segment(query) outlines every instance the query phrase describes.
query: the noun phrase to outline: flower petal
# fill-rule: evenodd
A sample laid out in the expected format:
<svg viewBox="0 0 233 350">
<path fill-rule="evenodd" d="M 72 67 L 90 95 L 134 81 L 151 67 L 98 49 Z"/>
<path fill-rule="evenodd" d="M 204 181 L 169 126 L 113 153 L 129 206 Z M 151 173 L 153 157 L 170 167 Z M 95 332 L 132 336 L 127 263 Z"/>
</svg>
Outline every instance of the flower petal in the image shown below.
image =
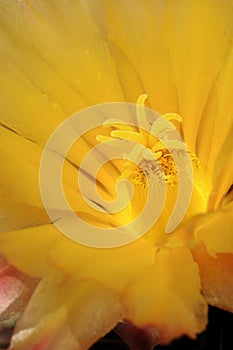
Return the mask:
<svg viewBox="0 0 233 350">
<path fill-rule="evenodd" d="M 107 287 L 117 291 L 124 289 L 127 285 L 140 276 L 146 268 L 152 264 L 154 259 L 154 247 L 150 242 L 143 239 L 138 240 L 128 245 L 116 248 L 106 249 L 98 249 L 86 247 L 75 243 L 65 237 L 61 237 L 53 247 L 49 253 L 49 259 L 55 267 L 69 275 L 76 274 L 81 278 L 90 278 Z"/>
<path fill-rule="evenodd" d="M 25 348 L 28 350 L 58 350 L 65 349 L 70 350 L 87 349 L 99 338 L 107 333 L 122 318 L 122 311 L 119 303 L 115 295 L 107 289 L 105 289 L 92 282 L 84 280 L 76 282 L 54 275 L 53 278 L 47 277 L 41 282 L 33 296 L 22 318 L 18 321 L 11 344 L 10 349 L 13 350 Z"/>
<path fill-rule="evenodd" d="M 232 121 L 232 126 L 228 129 L 228 133 L 218 154 L 215 160 L 213 171 L 213 187 L 211 196 L 209 202 L 209 208 L 213 210 L 217 208 L 221 204 L 224 199 L 224 197 L 227 193 L 231 186 L 233 182 L 233 162 L 228 161 L 233 158 L 233 119 Z"/>
<path fill-rule="evenodd" d="M 94 22 L 85 10 L 80 1 L 54 1 L 52 5 L 44 1 L 20 1 L 14 0 L 10 2 L 3 0 L 0 5 L 0 20 L 1 24 L 0 35 L 0 76 L 1 84 L 0 88 L 1 100 L 0 112 L 2 122 L 26 137 L 36 142 L 44 144 L 51 132 L 68 116 L 84 108 L 96 103 L 116 101 L 123 101 L 124 97 L 121 90 L 114 62 L 110 55 L 105 41 Z"/>
<path fill-rule="evenodd" d="M 211 138 L 211 133 L 206 125 L 206 118 L 211 125 L 214 116 L 203 113 L 205 108 L 208 97 L 215 82 L 218 74 L 223 68 L 231 46 L 233 10 L 232 3 L 223 1 L 213 0 L 208 0 L 204 1 L 200 0 L 184 0 L 172 1 L 168 2 L 166 14 L 164 18 L 164 28 L 163 37 L 170 53 L 173 66 L 174 78 L 174 82 L 177 89 L 179 110 L 178 113 L 182 116 L 184 120 L 182 125 L 184 133 L 185 141 L 189 146 L 191 150 L 195 152 L 196 146 L 196 142 L 199 129 L 199 124 L 203 115 L 203 125 L 200 126 L 200 130 L 208 130 L 208 134 L 205 138 L 201 136 L 202 143 L 199 142 L 198 149 L 205 148 L 206 140 Z"/>
<path fill-rule="evenodd" d="M 158 335 L 156 331 L 153 327 L 148 327 L 140 329 L 140 328 L 135 327 L 132 323 L 128 322 L 120 322 L 115 329 L 116 333 L 124 340 L 131 350 L 150 350 L 154 349 L 154 346 L 158 344 Z"/>
<path fill-rule="evenodd" d="M 0 197 L 0 217 L 1 223 L 0 232 L 4 232 L 22 229 L 30 227 L 38 226 L 40 225 L 49 223 L 49 220 L 44 210 L 34 205 L 28 205 L 28 204 L 18 200 L 13 197 Z"/>
<path fill-rule="evenodd" d="M 192 252 L 195 260 L 199 266 L 203 292 L 209 304 L 231 311 L 233 311 L 233 281 L 232 277 L 233 265 L 233 241 L 232 230 L 233 208 L 233 203 L 231 202 L 225 207 L 218 211 L 198 217 L 193 221 L 195 235 L 198 240 L 192 247 Z"/>
<path fill-rule="evenodd" d="M 205 164 L 211 169 L 219 165 L 219 158 L 227 156 L 230 157 L 225 151 L 226 143 L 226 139 L 228 139 L 230 134 L 232 142 L 232 133 L 231 129 L 233 120 L 233 116 L 231 100 L 231 95 L 233 87 L 233 49 L 232 43 L 226 61 L 222 67 L 215 84 L 214 84 L 206 105 L 198 131 L 197 142 L 197 151 L 198 155 L 204 164 Z M 231 32 L 232 28 L 225 34 L 229 35 L 229 41 L 232 36 Z M 232 7 L 229 10 L 229 16 L 233 17 L 233 10 Z M 233 5 L 229 2 L 226 6 L 231 6 Z M 233 23 L 232 18 L 230 23 Z"/>
<path fill-rule="evenodd" d="M 120 68 L 121 80 L 124 91 L 131 91 L 128 97 L 132 96 L 132 86 L 136 81 L 135 88 L 135 94 L 147 93 L 150 106 L 161 113 L 166 113 L 170 111 L 176 111 L 176 92 L 171 77 L 171 63 L 167 49 L 161 39 L 161 30 L 167 1 L 152 1 L 148 0 L 144 1 L 126 1 L 122 0 L 118 1 L 111 0 L 106 3 L 109 41 L 113 43 L 115 49 L 111 53 L 116 56 L 117 62 L 120 57 Z M 127 78 L 126 70 L 128 66 L 132 67 L 129 71 L 133 79 L 131 80 Z"/>
<path fill-rule="evenodd" d="M 4 258 L 0 255 L 0 332 L 6 328 L 14 325 L 16 321 L 21 315 L 25 308 L 32 293 L 38 282 L 38 280 L 27 276 L 17 270 L 8 264 Z"/>
<path fill-rule="evenodd" d="M 219 253 L 228 254 L 226 253 L 233 254 L 233 238 L 232 231 L 233 209 L 233 201 L 227 205 L 219 210 L 204 215 L 198 216 L 193 220 L 188 229 L 189 230 L 194 232 L 196 239 L 201 240 L 205 245 L 209 255 L 214 256 Z M 194 247 L 195 250 L 195 244 Z"/>
<path fill-rule="evenodd" d="M 200 332 L 205 328 L 207 308 L 204 298 L 200 295 L 200 283 L 197 265 L 194 262 L 190 253 L 187 248 L 179 244 L 171 244 L 171 245 L 163 247 L 156 252 L 154 265 L 148 268 L 138 280 L 130 286 L 122 296 L 122 301 L 126 311 L 126 318 L 139 327 L 154 326 L 158 331 L 159 342 L 163 343 L 167 343 L 173 339 L 184 334 L 195 337 L 196 333 Z"/>
<path fill-rule="evenodd" d="M 0 133 L 1 141 L 0 146 L 1 158 L 4 165 L 1 169 L 0 179 L 1 189 L 1 195 L 10 196 L 26 203 L 33 205 L 42 206 L 39 189 L 38 179 L 38 169 L 42 150 L 38 145 L 8 129 L 5 127 L 0 127 Z"/>
<path fill-rule="evenodd" d="M 37 277 L 43 276 L 45 272 L 49 269 L 48 256 L 47 258 L 48 252 L 50 248 L 61 234 L 53 225 L 44 225 L 36 227 L 15 231 L 1 233 L 0 238 L 0 250 L 6 257 L 9 262 L 14 266 L 15 266 L 25 273 L 32 276 Z"/>
<path fill-rule="evenodd" d="M 41 191 L 39 180 L 39 169 L 43 150 L 41 146 L 5 127 L 0 127 L 0 133 L 1 141 L 0 145 L 1 159 L 4 165 L 1 169 L 0 178 L 2 206 L 4 206 L 3 211 L 7 213 L 7 203 L 4 205 L 4 198 L 15 198 L 15 204 L 20 203 L 25 206 L 32 207 L 30 210 L 39 211 L 41 219 L 38 219 L 38 224 L 41 220 L 43 224 L 49 221 L 42 204 Z M 83 199 L 76 182 L 78 169 L 65 159 L 63 166 L 63 176 L 62 180 L 65 193 L 69 199 L 69 203 L 75 211 L 84 210 L 93 214 L 95 212 Z M 46 182 L 48 190 L 54 191 L 54 185 L 58 179 L 56 168 L 52 166 L 59 159 L 65 157 L 51 151 L 51 160 L 49 166 L 42 171 L 46 171 Z M 56 195 L 50 195 L 51 201 L 48 206 L 57 210 L 65 210 L 64 201 L 58 201 Z M 87 149 L 87 145 L 85 149 L 81 148 L 84 153 L 80 152 L 83 156 Z M 82 139 L 80 144 L 79 142 L 79 147 L 86 143 Z M 86 182 L 90 181 L 87 173 Z M 110 178 L 109 174 L 106 180 Z"/>
<path fill-rule="evenodd" d="M 142 273 L 147 267 L 153 263 L 154 257 L 154 251 L 153 244 L 143 239 L 134 242 L 126 246 L 109 249 L 99 249 L 87 247 L 79 244 L 62 235 L 54 225 L 43 225 L 27 229 L 2 233 L 0 236 L 0 250 L 14 266 L 33 276 L 40 277 L 44 275 L 47 269 L 54 267 L 70 275 L 71 274 L 79 275 L 80 278 L 88 278 L 93 279 L 99 283 L 116 291 L 122 290 L 129 283 Z"/>
<path fill-rule="evenodd" d="M 206 300 L 211 305 L 233 312 L 233 280 L 232 276 L 233 266 L 233 254 L 218 254 L 214 257 L 209 255 L 205 246 L 204 243 L 200 243 L 199 245 L 194 248 L 193 254 L 195 261 L 198 263 L 200 274 L 202 290 Z"/>
</svg>

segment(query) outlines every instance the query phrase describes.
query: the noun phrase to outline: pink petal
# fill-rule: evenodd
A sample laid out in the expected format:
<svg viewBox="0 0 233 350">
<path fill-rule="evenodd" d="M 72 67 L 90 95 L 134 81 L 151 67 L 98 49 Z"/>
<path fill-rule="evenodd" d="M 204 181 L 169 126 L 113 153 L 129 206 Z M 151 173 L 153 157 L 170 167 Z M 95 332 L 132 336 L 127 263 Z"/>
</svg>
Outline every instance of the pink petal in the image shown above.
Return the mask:
<svg viewBox="0 0 233 350">
<path fill-rule="evenodd" d="M 27 304 L 38 281 L 36 279 L 29 277 L 15 269 L 15 268 L 8 264 L 4 257 L 0 256 L 0 329 L 6 325 L 13 325 L 22 313 Z"/>
</svg>

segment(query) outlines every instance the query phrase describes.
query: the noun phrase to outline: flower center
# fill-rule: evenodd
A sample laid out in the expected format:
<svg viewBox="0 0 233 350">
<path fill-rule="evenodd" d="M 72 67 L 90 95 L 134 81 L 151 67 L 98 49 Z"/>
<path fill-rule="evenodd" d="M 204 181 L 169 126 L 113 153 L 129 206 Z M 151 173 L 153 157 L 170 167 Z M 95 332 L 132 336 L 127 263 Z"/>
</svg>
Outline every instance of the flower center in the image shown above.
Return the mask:
<svg viewBox="0 0 233 350">
<path fill-rule="evenodd" d="M 166 201 L 163 213 L 161 217 L 154 227 L 148 232 L 147 237 L 152 238 L 153 240 L 161 238 L 161 232 L 164 233 L 166 224 L 174 206 L 177 197 L 179 184 L 180 168 L 179 164 L 183 167 L 185 157 L 189 157 L 194 176 L 194 188 L 191 202 L 184 220 L 193 215 L 201 211 L 205 211 L 208 197 L 203 190 L 203 184 L 199 180 L 202 169 L 201 165 L 196 155 L 188 150 L 187 146 L 181 139 L 163 138 L 164 123 L 156 121 L 149 124 L 147 120 L 144 105 L 148 95 L 144 94 L 137 99 L 137 126 L 132 126 L 117 119 L 109 119 L 104 124 L 105 127 L 111 127 L 109 136 L 98 135 L 96 139 L 100 142 L 117 139 L 134 141 L 136 144 L 124 161 L 120 177 L 116 180 L 128 179 L 133 185 L 136 193 L 135 198 L 128 210 L 128 216 L 135 217 L 142 209 L 147 197 L 149 189 L 162 184 L 166 187 Z M 161 120 L 165 120 L 165 125 L 172 125 L 171 129 L 165 133 L 175 131 L 175 126 L 179 126 L 182 121 L 181 116 L 175 113 L 170 113 L 162 116 Z M 153 205 L 156 206 L 156 197 Z M 159 133 L 161 137 L 156 137 Z"/>
</svg>

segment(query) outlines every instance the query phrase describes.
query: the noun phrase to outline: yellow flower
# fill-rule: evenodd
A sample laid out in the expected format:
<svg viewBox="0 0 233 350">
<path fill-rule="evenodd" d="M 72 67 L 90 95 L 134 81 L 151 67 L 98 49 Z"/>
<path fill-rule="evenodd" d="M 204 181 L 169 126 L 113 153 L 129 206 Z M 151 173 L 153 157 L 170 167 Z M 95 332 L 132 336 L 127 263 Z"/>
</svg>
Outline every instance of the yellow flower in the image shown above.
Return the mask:
<svg viewBox="0 0 233 350">
<path fill-rule="evenodd" d="M 166 343 L 185 334 L 193 338 L 207 326 L 207 303 L 233 312 L 233 246 L 232 223 L 233 214 L 232 193 L 232 122 L 233 110 L 231 100 L 233 85 L 233 2 L 220 0 L 138 0 L 81 1 L 77 0 L 5 0 L 0 2 L 0 33 L 1 37 L 0 74 L 0 138 L 0 145 L 2 164 L 0 176 L 1 190 L 1 224 L 0 251 L 12 265 L 28 275 L 42 279 L 16 326 L 10 349 L 86 349 L 120 322 L 149 331 L 153 343 Z M 65 237 L 48 218 L 42 203 L 39 185 L 39 166 L 45 144 L 56 127 L 74 113 L 84 108 L 106 102 L 137 102 L 143 105 L 144 93 L 148 95 L 147 106 L 169 119 L 172 113 L 175 126 L 183 138 L 191 155 L 194 172 L 194 191 L 190 206 L 184 219 L 172 233 L 166 235 L 165 228 L 177 194 L 176 175 L 165 171 L 168 198 L 161 219 L 144 236 L 125 246 L 108 249 L 101 249 L 84 246 Z M 145 194 L 143 174 L 125 160 L 109 164 L 98 175 L 99 191 L 107 201 L 115 197 L 115 185 L 119 178 L 129 178 L 134 183 L 136 195 L 131 205 L 119 214 L 98 214 L 85 203 L 75 184 L 77 170 L 84 155 L 106 137 L 125 139 L 127 132 L 110 122 L 109 128 L 101 127 L 90 132 L 77 142 L 65 161 L 63 174 L 64 188 L 76 213 L 93 225 L 113 227 L 129 221 L 142 209 L 138 199 Z M 144 145 L 152 150 L 164 171 L 170 153 L 156 140 L 145 142 L 143 131 L 134 129 L 134 137 L 141 139 Z"/>
</svg>

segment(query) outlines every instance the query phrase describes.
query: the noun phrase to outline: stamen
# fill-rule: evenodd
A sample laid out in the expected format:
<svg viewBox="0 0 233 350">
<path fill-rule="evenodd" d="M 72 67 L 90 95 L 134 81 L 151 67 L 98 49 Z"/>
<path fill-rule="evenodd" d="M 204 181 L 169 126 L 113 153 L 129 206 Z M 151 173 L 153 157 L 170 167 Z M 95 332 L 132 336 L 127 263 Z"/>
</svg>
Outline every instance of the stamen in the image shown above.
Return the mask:
<svg viewBox="0 0 233 350">
<path fill-rule="evenodd" d="M 146 101 L 148 97 L 147 94 L 143 93 L 145 94 L 141 94 L 138 98 L 137 101 L 137 105 L 142 106 L 144 106 L 145 102 Z"/>
<path fill-rule="evenodd" d="M 153 124 L 151 128 L 151 132 L 149 138 L 149 144 L 151 149 L 157 140 L 154 135 L 158 135 L 158 137 L 161 137 L 163 133 L 167 132 L 167 129 L 169 129 L 169 123 L 167 126 L 165 131 L 165 127 L 164 120 L 165 119 L 169 122 L 173 120 L 174 121 L 182 122 L 182 117 L 179 115 L 175 113 L 170 113 L 166 114 L 157 119 Z"/>
<path fill-rule="evenodd" d="M 182 122 L 182 117 L 175 113 L 170 113 L 154 118 L 154 122 L 148 122 L 147 117 L 147 110 L 145 106 L 145 102 L 147 98 L 147 94 L 141 94 L 137 100 L 136 111 L 137 125 L 129 125 L 119 119 L 110 119 L 104 122 L 103 127 L 110 127 L 108 136 L 98 135 L 96 141 L 103 142 L 116 139 L 136 141 L 129 152 L 125 155 L 123 152 L 126 152 L 124 146 L 129 143 L 122 140 L 122 160 L 119 165 L 120 175 L 116 180 L 117 183 L 123 179 L 129 180 L 134 187 L 135 193 L 132 202 L 127 210 L 132 213 L 132 217 L 140 211 L 146 201 L 150 193 L 151 189 L 160 191 L 160 186 L 166 189 L 168 208 L 164 211 L 164 216 L 160 221 L 163 226 L 164 217 L 170 216 L 173 203 L 181 186 L 186 192 L 186 181 L 180 182 L 182 173 L 187 168 L 186 155 L 189 154 L 196 180 L 194 184 L 194 195 L 191 199 L 201 196 L 203 203 L 208 202 L 203 195 L 203 182 L 198 180 L 200 163 L 196 155 L 188 150 L 187 146 L 176 134 L 174 126 Z M 154 237 L 154 230 L 146 237 Z M 190 213 L 194 209 L 190 206 Z M 187 181 L 193 180 L 190 176 Z M 159 192 L 158 196 L 163 192 Z"/>
<path fill-rule="evenodd" d="M 133 129 L 129 124 L 125 123 L 121 120 L 115 119 L 109 119 L 107 120 L 103 123 L 104 128 L 105 127 L 114 127 L 120 130 L 131 131 L 133 131 Z"/>
<path fill-rule="evenodd" d="M 153 150 L 146 149 L 142 154 L 145 160 L 151 160 L 158 159 L 162 156 L 162 152 L 161 151 L 155 152 L 151 151 Z"/>
<path fill-rule="evenodd" d="M 187 150 L 187 145 L 182 142 L 175 140 L 167 140 L 165 145 L 160 141 L 159 141 L 151 148 L 152 152 L 156 152 L 158 151 L 170 149 L 183 150 Z"/>
<path fill-rule="evenodd" d="M 164 137 L 164 143 L 158 139 L 160 138 L 162 141 L 165 134 L 174 128 L 170 122 L 173 121 L 182 122 L 182 117 L 175 113 L 168 113 L 155 120 L 149 130 L 149 124 L 147 120 L 146 113 L 144 106 L 147 98 L 147 94 L 141 94 L 137 100 L 137 109 L 136 109 L 138 125 L 139 125 L 138 132 L 133 128 L 119 119 L 110 119 L 104 122 L 103 127 L 112 127 L 115 129 L 110 132 L 110 136 L 97 135 L 97 141 L 103 142 L 117 138 L 135 141 L 136 143 L 129 155 L 125 159 L 124 168 L 122 173 L 118 180 L 125 178 L 129 178 L 137 186 L 141 188 L 147 188 L 147 184 L 146 173 L 152 181 L 155 175 L 159 181 L 163 181 L 171 186 L 176 186 L 178 183 L 178 171 L 173 158 L 175 152 L 177 157 L 181 156 L 183 160 L 183 156 L 184 152 L 189 152 L 191 160 L 196 167 L 198 168 L 200 164 L 195 154 L 188 151 L 186 144 L 178 140 L 167 140 Z M 169 122 L 165 124 L 164 119 Z"/>
<path fill-rule="evenodd" d="M 164 115 L 163 114 L 163 118 L 164 118 L 168 121 L 174 120 L 175 121 L 182 122 L 183 120 L 181 116 L 179 114 L 175 113 L 168 113 Z"/>
<path fill-rule="evenodd" d="M 97 135 L 96 138 L 97 141 L 100 142 L 104 142 L 108 141 L 113 140 L 113 138 L 108 136 L 101 135 Z"/>
<path fill-rule="evenodd" d="M 144 107 L 145 106 L 145 102 L 147 99 L 147 94 L 143 94 L 139 96 L 137 100 L 137 119 L 140 133 L 144 136 L 145 142 L 143 143 L 147 144 L 148 140 L 148 132 L 146 131 L 148 128 L 148 123 Z"/>
<path fill-rule="evenodd" d="M 144 144 L 144 138 L 142 134 L 140 133 L 135 132 L 131 131 L 115 130 L 111 132 L 111 136 L 114 137 L 124 139 L 126 139 L 141 143 L 142 144 Z"/>
</svg>

